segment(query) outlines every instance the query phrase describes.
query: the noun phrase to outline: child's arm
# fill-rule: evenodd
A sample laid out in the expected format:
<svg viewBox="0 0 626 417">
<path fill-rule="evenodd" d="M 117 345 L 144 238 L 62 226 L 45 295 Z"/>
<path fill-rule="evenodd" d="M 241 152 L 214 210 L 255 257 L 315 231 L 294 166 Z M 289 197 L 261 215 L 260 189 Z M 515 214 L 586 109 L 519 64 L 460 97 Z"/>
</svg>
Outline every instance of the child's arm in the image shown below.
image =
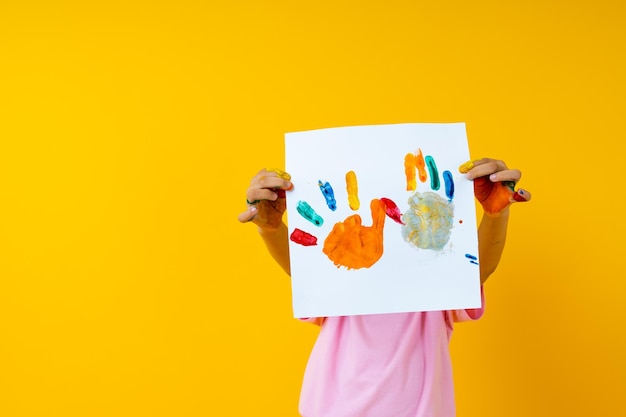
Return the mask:
<svg viewBox="0 0 626 417">
<path fill-rule="evenodd" d="M 282 222 L 278 229 L 274 230 L 267 230 L 260 227 L 258 228 L 259 234 L 262 238 L 270 254 L 274 259 L 283 269 L 290 276 L 290 259 L 289 254 L 288 233 L 286 224 Z"/>
<path fill-rule="evenodd" d="M 279 170 L 269 170 L 263 169 L 254 176 L 247 191 L 246 198 L 248 209 L 237 217 L 240 222 L 251 222 L 257 225 L 259 234 L 263 240 L 270 254 L 286 273 L 290 274 L 289 248 L 287 227 L 283 220 L 283 215 L 286 209 L 285 191 L 293 189 L 289 174 Z"/>
<path fill-rule="evenodd" d="M 479 227 L 478 232 L 479 258 L 480 262 L 480 281 L 482 285 L 487 279 L 496 269 L 501 257 L 505 245 L 508 222 L 509 214 L 509 208 L 496 215 L 492 215 L 484 214 Z"/>
<path fill-rule="evenodd" d="M 483 217 L 478 230 L 478 236 L 481 285 L 495 271 L 498 265 L 505 245 L 510 205 L 516 202 L 525 202 L 530 200 L 531 194 L 527 191 L 520 189 L 515 191 L 515 185 L 521 177 L 521 172 L 516 169 L 508 169 L 503 161 L 485 158 L 480 160 L 469 162 L 460 167 L 460 171 L 466 173 L 468 178 L 474 180 L 474 189 L 476 197 L 484 209 Z"/>
</svg>

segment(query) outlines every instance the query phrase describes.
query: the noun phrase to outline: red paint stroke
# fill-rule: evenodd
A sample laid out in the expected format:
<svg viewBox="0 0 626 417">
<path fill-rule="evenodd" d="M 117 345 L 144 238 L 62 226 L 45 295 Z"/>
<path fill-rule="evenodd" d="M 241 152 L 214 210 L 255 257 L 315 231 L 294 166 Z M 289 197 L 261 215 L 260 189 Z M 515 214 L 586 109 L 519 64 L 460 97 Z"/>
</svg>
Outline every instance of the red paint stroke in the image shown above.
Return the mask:
<svg viewBox="0 0 626 417">
<path fill-rule="evenodd" d="M 290 236 L 290 240 L 301 245 L 306 246 L 313 246 L 317 245 L 317 237 L 314 236 L 296 227 Z"/>
<path fill-rule="evenodd" d="M 401 218 L 402 215 L 398 207 L 395 202 L 390 199 L 384 197 L 379 199 L 385 204 L 385 211 L 388 216 L 398 224 L 404 224 Z"/>
</svg>

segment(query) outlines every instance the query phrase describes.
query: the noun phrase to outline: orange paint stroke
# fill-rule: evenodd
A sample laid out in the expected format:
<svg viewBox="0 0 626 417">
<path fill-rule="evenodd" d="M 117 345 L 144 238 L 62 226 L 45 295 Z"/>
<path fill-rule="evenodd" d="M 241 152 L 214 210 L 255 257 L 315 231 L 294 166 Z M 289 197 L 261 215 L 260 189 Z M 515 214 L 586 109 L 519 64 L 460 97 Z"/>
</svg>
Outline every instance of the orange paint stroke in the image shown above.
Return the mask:
<svg viewBox="0 0 626 417">
<path fill-rule="evenodd" d="M 346 182 L 348 197 L 349 206 L 354 212 L 360 208 L 360 202 L 358 196 L 358 186 L 357 179 L 356 175 L 354 171 L 350 171 L 346 173 Z"/>
<path fill-rule="evenodd" d="M 415 191 L 416 187 L 416 159 L 415 155 L 411 153 L 406 153 L 404 160 L 404 164 L 406 180 L 407 185 L 406 186 L 406 191 Z"/>
<path fill-rule="evenodd" d="M 379 260 L 383 253 L 383 231 L 386 213 L 384 201 L 373 199 L 370 205 L 372 217 L 372 226 L 368 227 L 361 224 L 361 217 L 357 214 L 348 217 L 342 222 L 336 223 L 324 242 L 323 251 L 337 267 L 343 266 L 349 269 L 369 268 Z"/>
<path fill-rule="evenodd" d="M 427 172 L 426 170 L 424 157 L 421 149 L 417 149 L 419 150 L 415 156 L 416 162 L 416 167 L 418 171 L 420 181 L 423 183 L 426 182 L 427 178 Z"/>
</svg>

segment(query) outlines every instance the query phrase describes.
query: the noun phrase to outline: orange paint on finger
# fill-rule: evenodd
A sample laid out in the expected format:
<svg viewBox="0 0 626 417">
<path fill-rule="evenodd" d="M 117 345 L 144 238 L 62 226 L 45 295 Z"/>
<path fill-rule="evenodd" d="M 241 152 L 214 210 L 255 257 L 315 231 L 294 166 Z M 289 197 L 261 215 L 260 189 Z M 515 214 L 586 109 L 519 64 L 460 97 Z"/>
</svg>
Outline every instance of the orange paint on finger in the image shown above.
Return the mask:
<svg viewBox="0 0 626 417">
<path fill-rule="evenodd" d="M 349 171 L 346 175 L 346 182 L 348 197 L 349 206 L 352 210 L 357 211 L 360 207 L 360 202 L 358 196 L 358 186 L 357 179 L 356 175 L 354 171 Z"/>
</svg>

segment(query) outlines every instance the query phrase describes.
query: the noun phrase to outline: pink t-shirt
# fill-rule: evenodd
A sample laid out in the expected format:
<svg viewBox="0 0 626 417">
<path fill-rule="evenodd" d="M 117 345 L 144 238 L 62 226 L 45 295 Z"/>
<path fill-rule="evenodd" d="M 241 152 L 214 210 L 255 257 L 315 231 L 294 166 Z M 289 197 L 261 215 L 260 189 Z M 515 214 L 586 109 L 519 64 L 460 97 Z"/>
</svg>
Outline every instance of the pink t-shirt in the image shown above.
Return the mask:
<svg viewBox="0 0 626 417">
<path fill-rule="evenodd" d="M 455 406 L 449 344 L 454 322 L 479 319 L 484 312 L 484 296 L 481 308 L 465 310 L 354 316 L 328 317 L 322 320 L 308 319 L 322 323 L 320 332 L 306 368 L 300 399 L 300 414 L 305 417 L 455 417 Z"/>
</svg>

